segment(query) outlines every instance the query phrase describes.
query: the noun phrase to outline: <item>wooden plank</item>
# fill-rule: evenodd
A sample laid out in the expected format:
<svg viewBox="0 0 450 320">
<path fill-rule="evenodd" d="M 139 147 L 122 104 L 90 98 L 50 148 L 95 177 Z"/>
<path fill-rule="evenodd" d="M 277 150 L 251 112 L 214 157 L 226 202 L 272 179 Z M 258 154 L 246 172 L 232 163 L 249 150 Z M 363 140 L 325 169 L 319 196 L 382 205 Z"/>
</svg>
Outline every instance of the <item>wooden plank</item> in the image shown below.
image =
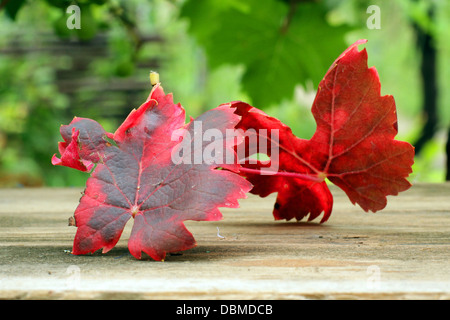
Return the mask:
<svg viewBox="0 0 450 320">
<path fill-rule="evenodd" d="M 322 225 L 317 223 L 274 221 L 271 212 L 275 197 L 261 198 L 252 196 L 242 201 L 240 209 L 223 209 L 224 220 L 216 222 L 186 222 L 187 226 L 198 242 L 198 246 L 179 255 L 169 255 L 163 263 L 148 259 L 137 261 L 128 252 L 126 243 L 131 228 L 129 223 L 117 246 L 107 254 L 96 253 L 88 256 L 73 256 L 70 252 L 76 228 L 68 226 L 67 221 L 77 206 L 81 189 L 72 188 L 62 189 L 0 189 L 0 298 L 7 299 L 118 299 L 339 299 L 450 299 L 450 183 L 442 184 L 418 184 L 396 197 L 389 197 L 388 207 L 377 213 L 365 213 L 358 206 L 354 206 L 340 190 L 332 188 L 335 199 L 334 209 L 329 221 Z"/>
</svg>

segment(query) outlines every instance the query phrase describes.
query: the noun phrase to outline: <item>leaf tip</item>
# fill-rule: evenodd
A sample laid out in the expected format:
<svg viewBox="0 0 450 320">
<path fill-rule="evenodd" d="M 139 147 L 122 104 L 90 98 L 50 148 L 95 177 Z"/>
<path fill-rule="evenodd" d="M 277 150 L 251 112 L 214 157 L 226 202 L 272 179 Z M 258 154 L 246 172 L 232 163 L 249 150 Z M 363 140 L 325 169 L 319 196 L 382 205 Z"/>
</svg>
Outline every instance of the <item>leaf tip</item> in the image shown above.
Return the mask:
<svg viewBox="0 0 450 320">
<path fill-rule="evenodd" d="M 60 159 L 56 156 L 56 152 L 52 157 L 51 161 L 52 165 L 59 165 L 61 163 L 61 159 Z"/>
</svg>

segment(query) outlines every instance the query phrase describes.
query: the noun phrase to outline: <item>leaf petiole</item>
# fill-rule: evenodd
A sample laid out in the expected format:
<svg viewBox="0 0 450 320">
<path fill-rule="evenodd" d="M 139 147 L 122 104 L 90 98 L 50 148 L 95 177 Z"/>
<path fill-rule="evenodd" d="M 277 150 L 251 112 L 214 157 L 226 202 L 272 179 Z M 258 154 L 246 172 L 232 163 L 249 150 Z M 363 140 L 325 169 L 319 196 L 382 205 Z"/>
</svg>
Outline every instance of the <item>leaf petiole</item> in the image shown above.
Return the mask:
<svg viewBox="0 0 450 320">
<path fill-rule="evenodd" d="M 274 172 L 255 169 L 253 169 L 241 167 L 239 172 L 248 173 L 261 175 L 265 175 L 280 176 L 287 177 L 316 182 L 323 182 L 326 177 L 326 174 L 322 173 L 317 174 L 319 175 L 300 174 L 302 173 L 289 172 L 279 171 L 274 173 Z"/>
</svg>

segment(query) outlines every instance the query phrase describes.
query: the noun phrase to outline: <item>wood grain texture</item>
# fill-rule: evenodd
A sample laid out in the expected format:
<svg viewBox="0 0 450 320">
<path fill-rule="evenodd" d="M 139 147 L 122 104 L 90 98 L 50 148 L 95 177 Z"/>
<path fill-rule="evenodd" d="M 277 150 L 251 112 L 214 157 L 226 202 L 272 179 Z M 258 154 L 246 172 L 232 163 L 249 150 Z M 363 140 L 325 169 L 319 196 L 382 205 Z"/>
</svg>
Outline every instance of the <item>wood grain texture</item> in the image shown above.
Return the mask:
<svg viewBox="0 0 450 320">
<path fill-rule="evenodd" d="M 357 206 L 353 206 L 342 191 L 332 188 L 335 204 L 331 218 L 324 224 L 315 223 L 274 221 L 271 215 L 274 197 L 262 198 L 252 196 L 240 201 L 241 207 L 237 209 L 222 209 L 224 220 L 216 222 L 186 222 L 187 226 L 197 241 L 196 248 L 174 255 L 168 255 L 163 263 L 148 258 L 140 261 L 128 254 L 127 242 L 132 224 L 128 224 L 117 246 L 106 254 L 96 253 L 84 256 L 70 255 L 76 228 L 68 225 L 68 219 L 73 213 L 79 201 L 81 189 L 72 188 L 60 189 L 0 189 L 0 299 L 278 299 L 450 299 L 450 184 L 418 184 L 396 197 L 388 197 L 388 207 L 378 213 L 367 213 Z"/>
</svg>

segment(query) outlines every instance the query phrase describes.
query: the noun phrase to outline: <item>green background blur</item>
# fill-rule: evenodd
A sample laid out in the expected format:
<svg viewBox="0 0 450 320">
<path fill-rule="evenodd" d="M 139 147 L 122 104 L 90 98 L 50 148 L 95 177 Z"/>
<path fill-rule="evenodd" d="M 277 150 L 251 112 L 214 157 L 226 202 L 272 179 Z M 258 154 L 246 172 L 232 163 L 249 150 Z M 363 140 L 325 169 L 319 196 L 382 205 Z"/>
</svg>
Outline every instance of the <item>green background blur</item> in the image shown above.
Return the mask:
<svg viewBox="0 0 450 320">
<path fill-rule="evenodd" d="M 0 187 L 35 186 L 83 186 L 88 175 L 72 169 L 51 166 L 50 160 L 61 140 L 59 130 L 60 124 L 68 124 L 74 116 L 94 118 L 112 133 L 131 110 L 145 101 L 150 90 L 148 76 L 150 69 L 158 72 L 166 93 L 173 92 L 175 101 L 182 104 L 188 116 L 195 116 L 222 103 L 237 100 L 248 102 L 286 123 L 301 138 L 310 138 L 316 128 L 310 109 L 319 82 L 331 64 L 347 46 L 359 39 L 368 39 L 369 66 L 377 67 L 381 82 L 381 93 L 394 95 L 397 104 L 399 123 L 398 138 L 419 146 L 410 182 L 440 182 L 445 180 L 447 163 L 446 146 L 450 124 L 450 63 L 450 1 L 389 0 L 357 1 L 207 0 L 174 1 L 164 0 L 105 0 L 87 1 L 45 0 L 0 0 Z M 65 10 L 72 4 L 78 5 L 81 11 L 81 30 L 67 29 L 66 22 L 72 13 Z M 436 102 L 429 104 L 424 90 L 426 84 L 430 85 Z"/>
</svg>

